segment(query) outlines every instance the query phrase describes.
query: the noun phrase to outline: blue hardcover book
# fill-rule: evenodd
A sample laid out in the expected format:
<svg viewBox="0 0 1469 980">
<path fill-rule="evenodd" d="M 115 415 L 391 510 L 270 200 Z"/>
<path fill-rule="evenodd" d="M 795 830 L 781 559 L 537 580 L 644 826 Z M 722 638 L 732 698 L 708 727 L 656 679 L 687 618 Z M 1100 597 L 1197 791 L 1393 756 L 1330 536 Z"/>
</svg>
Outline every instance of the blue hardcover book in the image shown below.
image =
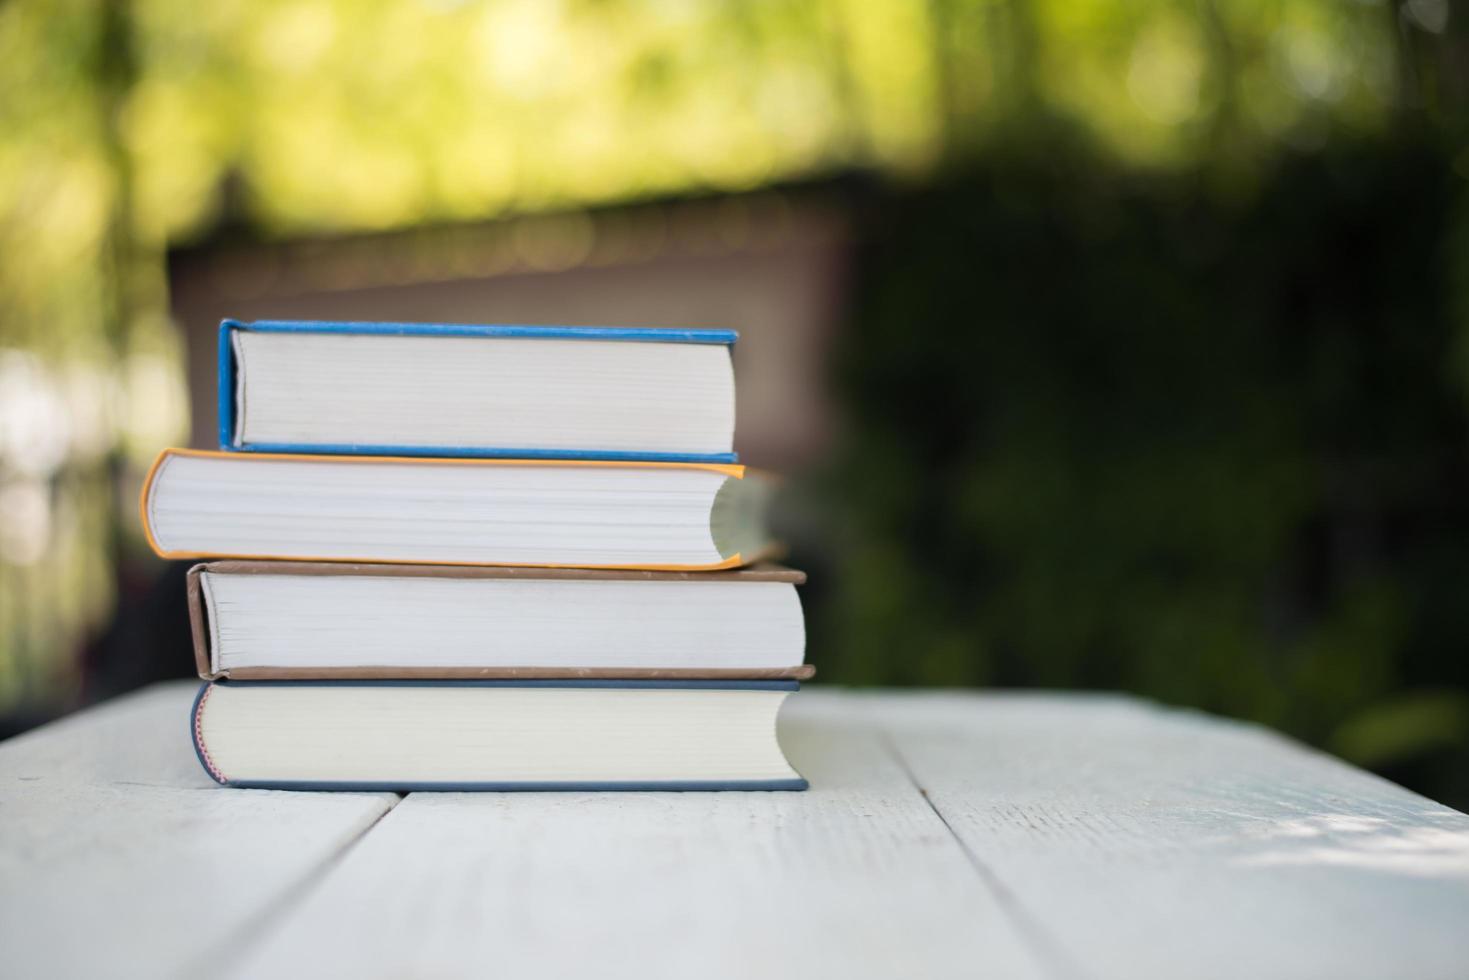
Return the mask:
<svg viewBox="0 0 1469 980">
<path fill-rule="evenodd" d="M 790 681 L 683 680 L 223 681 L 206 682 L 196 697 L 191 716 L 191 734 L 201 766 L 221 785 L 244 788 L 371 791 L 635 791 L 804 790 L 808 784 L 787 762 L 777 740 L 776 718 L 783 700 L 800 685 Z"/>
<path fill-rule="evenodd" d="M 556 326 L 224 320 L 219 331 L 219 435 L 221 449 L 240 452 L 735 463 L 733 447 L 735 400 L 731 349 L 738 336 L 731 330 Z"/>
</svg>

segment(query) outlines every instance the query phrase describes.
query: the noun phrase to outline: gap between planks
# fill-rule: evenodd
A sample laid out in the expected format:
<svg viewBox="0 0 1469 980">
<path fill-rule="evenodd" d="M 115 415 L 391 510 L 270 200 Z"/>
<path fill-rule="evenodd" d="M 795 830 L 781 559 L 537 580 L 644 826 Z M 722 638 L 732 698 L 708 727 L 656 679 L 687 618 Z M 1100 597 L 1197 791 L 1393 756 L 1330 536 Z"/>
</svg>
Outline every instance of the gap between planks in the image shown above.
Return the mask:
<svg viewBox="0 0 1469 980">
<path fill-rule="evenodd" d="M 395 794 L 392 802 L 359 832 L 306 872 L 299 880 L 282 890 L 277 900 L 246 919 L 231 938 L 218 946 L 206 949 L 178 975 L 182 978 L 210 976 L 217 970 L 219 963 L 227 961 L 238 949 L 240 937 L 262 936 L 273 930 L 298 906 L 304 903 L 311 892 L 327 880 L 335 869 L 406 799 L 406 794 Z M 231 792 L 259 792 L 254 790 L 229 790 Z"/>
<path fill-rule="evenodd" d="M 868 698 L 824 690 L 782 722 L 794 762 L 814 781 L 811 793 L 413 794 L 298 901 L 234 958 L 233 974 L 244 978 L 358 969 L 369 975 L 456 975 L 491 969 L 629 976 L 882 976 L 969 977 L 980 962 L 991 976 L 1056 980 L 1057 972 L 1041 961 L 881 740 L 881 729 Z"/>
<path fill-rule="evenodd" d="M 1065 953 L 1059 940 L 1053 936 L 958 833 L 920 781 L 900 748 L 888 722 L 873 712 L 864 710 L 862 714 L 880 744 L 965 858 L 968 864 L 1005 914 L 1043 969 L 1060 980 L 1084 980 L 1088 975 Z M 397 794 L 391 804 L 367 826 L 282 892 L 279 900 L 251 917 L 237 933 L 241 935 L 264 937 L 277 930 L 298 908 L 306 903 L 313 891 L 327 882 L 333 873 L 410 794 Z M 238 946 L 233 941 L 228 948 L 210 948 L 179 975 L 200 977 Z M 844 689 L 840 694 L 859 703 L 866 700 L 863 696 Z"/>
<path fill-rule="evenodd" d="M 1064 951 L 1060 940 L 1051 934 L 971 847 L 958 833 L 920 781 L 899 747 L 887 723 L 872 717 L 880 742 L 934 815 L 957 845 L 986 888 L 991 892 L 999 908 L 1003 910 L 1043 967 L 1064 980 L 1079 980 L 1088 976 Z"/>
</svg>

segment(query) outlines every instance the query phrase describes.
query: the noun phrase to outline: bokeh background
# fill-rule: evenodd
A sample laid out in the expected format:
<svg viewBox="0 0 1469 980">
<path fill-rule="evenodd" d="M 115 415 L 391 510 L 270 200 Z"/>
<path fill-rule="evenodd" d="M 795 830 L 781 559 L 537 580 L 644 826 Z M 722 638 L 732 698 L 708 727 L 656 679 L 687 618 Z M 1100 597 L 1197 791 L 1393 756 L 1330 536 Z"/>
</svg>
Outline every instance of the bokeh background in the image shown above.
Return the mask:
<svg viewBox="0 0 1469 980">
<path fill-rule="evenodd" d="M 140 476 L 163 444 L 210 439 L 214 326 L 223 315 L 727 326 L 741 329 L 739 447 L 745 460 L 790 474 L 780 519 L 795 562 L 809 568 L 810 655 L 825 682 L 1114 688 L 1269 724 L 1462 808 L 1469 797 L 1469 18 L 1445 0 L 750 0 L 502 0 L 7 1 L 0 20 L 0 734 L 154 679 L 189 674 L 181 568 L 149 555 L 135 516 Z"/>
</svg>

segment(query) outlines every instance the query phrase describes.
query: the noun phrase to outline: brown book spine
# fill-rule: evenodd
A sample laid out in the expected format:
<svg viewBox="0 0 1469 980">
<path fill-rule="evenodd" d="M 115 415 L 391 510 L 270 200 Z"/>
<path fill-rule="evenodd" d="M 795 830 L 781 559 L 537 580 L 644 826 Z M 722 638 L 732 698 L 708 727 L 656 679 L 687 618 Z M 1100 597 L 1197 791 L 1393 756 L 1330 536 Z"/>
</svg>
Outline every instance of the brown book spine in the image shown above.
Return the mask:
<svg viewBox="0 0 1469 980">
<path fill-rule="evenodd" d="M 807 580 L 804 572 L 767 562 L 724 571 L 672 571 L 617 569 L 592 569 L 528 566 L 487 566 L 303 561 L 235 559 L 212 561 L 196 565 L 194 570 L 223 574 L 258 574 L 339 576 L 355 575 L 410 578 L 431 577 L 482 579 L 614 581 L 779 582 L 801 585 Z"/>
<path fill-rule="evenodd" d="M 206 607 L 203 598 L 201 576 L 208 566 L 204 564 L 196 564 L 189 569 L 186 578 L 186 593 L 197 672 L 202 679 L 211 680 L 221 676 L 212 670 Z"/>
</svg>

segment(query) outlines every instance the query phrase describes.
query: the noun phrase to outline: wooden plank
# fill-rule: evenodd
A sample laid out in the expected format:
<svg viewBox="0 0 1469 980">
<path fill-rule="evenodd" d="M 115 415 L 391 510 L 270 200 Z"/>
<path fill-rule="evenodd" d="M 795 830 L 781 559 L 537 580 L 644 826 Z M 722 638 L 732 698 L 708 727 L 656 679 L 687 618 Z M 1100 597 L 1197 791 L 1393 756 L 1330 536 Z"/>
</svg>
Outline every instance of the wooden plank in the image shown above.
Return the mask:
<svg viewBox="0 0 1469 980">
<path fill-rule="evenodd" d="M 240 975 L 691 977 L 949 977 L 1050 975 L 888 750 L 872 724 L 852 710 L 861 699 L 808 690 L 791 699 L 782 718 L 782 742 L 814 787 L 806 793 L 412 795 L 377 826 L 290 915 L 278 918 L 260 946 L 247 949 L 238 965 Z"/>
<path fill-rule="evenodd" d="M 1259 729 L 1114 698 L 998 695 L 850 695 L 803 690 L 783 721 L 783 740 L 815 788 L 808 794 L 414 795 L 374 826 L 394 797 L 223 791 L 199 772 L 185 733 L 190 684 L 139 694 L 0 745 L 0 947 L 14 976 L 194 976 L 235 966 L 242 975 L 495 975 L 718 976 L 1463 976 L 1469 948 L 1469 818 Z"/>
<path fill-rule="evenodd" d="M 189 704 L 198 685 L 187 681 L 148 689 L 0 744 L 0 948 L 5 975 L 20 977 L 201 976 L 218 968 L 214 960 L 252 930 L 397 801 L 391 794 L 300 794 L 232 791 L 216 786 L 197 765 L 188 733 Z"/>
<path fill-rule="evenodd" d="M 952 695 L 887 696 L 873 701 L 903 761 L 980 866 L 1013 898 L 1020 921 L 1032 921 L 1081 975 L 1095 977 L 1463 977 L 1469 969 L 1469 817 L 1259 728 L 1113 698 Z"/>
</svg>

